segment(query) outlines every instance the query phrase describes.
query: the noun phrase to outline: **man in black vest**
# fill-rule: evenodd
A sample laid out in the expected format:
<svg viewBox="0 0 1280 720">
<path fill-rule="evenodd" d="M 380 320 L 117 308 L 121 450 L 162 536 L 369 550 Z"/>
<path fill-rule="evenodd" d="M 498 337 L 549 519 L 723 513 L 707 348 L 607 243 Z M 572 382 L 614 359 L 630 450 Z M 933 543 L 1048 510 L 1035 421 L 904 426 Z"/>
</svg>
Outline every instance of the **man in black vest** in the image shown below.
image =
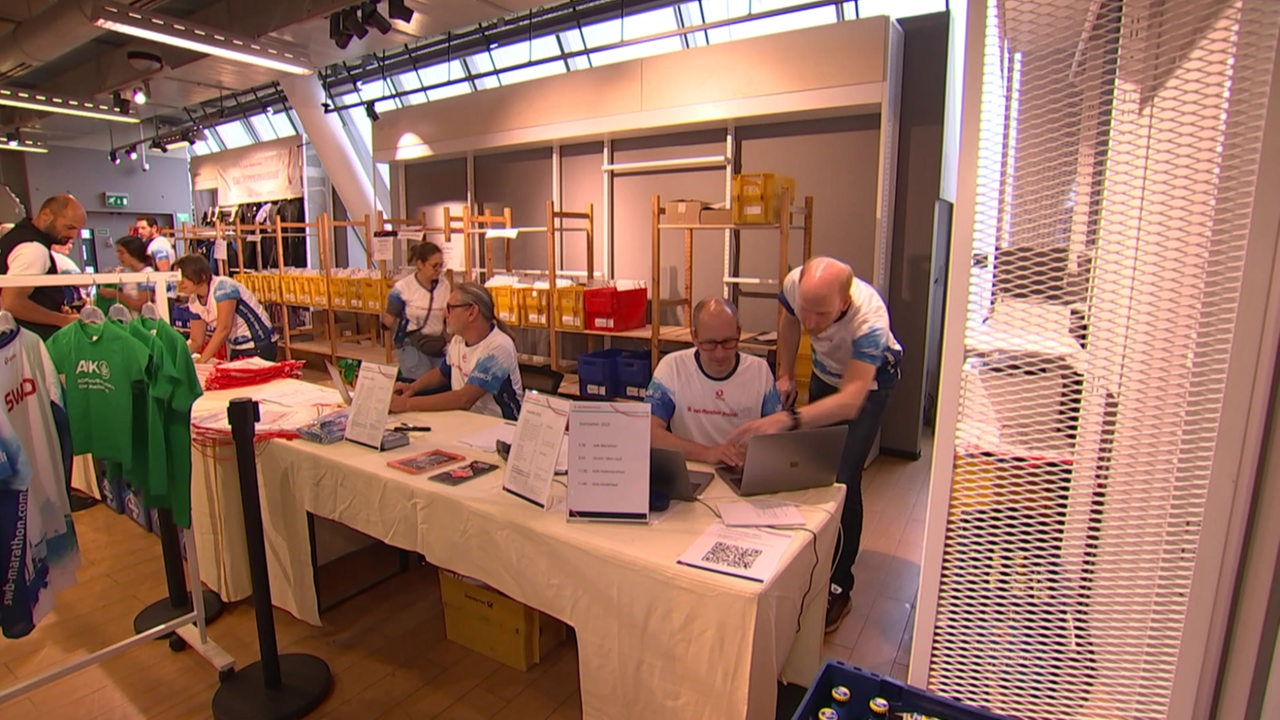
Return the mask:
<svg viewBox="0 0 1280 720">
<path fill-rule="evenodd" d="M 24 275 L 58 275 L 58 269 L 50 247 L 74 241 L 87 222 L 84 206 L 71 195 L 57 195 L 45 201 L 35 216 L 24 219 L 0 239 L 0 274 L 11 276 Z M 9 311 L 20 325 L 47 339 L 60 328 L 74 321 L 77 316 L 65 310 L 65 293 L 63 287 L 7 287 L 0 290 L 0 309 Z"/>
</svg>

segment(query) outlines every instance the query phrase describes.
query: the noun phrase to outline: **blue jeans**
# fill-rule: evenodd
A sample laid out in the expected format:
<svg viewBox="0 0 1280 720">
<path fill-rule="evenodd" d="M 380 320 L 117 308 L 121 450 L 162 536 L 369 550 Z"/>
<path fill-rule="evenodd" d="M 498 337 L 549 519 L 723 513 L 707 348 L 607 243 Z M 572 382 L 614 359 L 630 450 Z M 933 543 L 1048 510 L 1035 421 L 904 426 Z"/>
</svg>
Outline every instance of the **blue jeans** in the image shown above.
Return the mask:
<svg viewBox="0 0 1280 720">
<path fill-rule="evenodd" d="M 879 430 L 884 411 L 892 389 L 878 389 L 870 392 L 858 416 L 846 422 L 849 430 L 843 450 L 837 480 L 846 486 L 846 497 L 841 519 L 843 542 L 839 555 L 833 561 L 832 583 L 848 593 L 854 584 L 853 565 L 859 553 L 863 519 L 862 476 L 865 463 Z M 838 389 L 815 375 L 810 380 L 809 399 L 811 403 L 835 393 Z"/>
<path fill-rule="evenodd" d="M 423 376 L 433 369 L 437 369 L 443 364 L 444 356 L 434 356 L 426 355 L 409 343 L 396 350 L 399 369 L 399 379 L 404 382 L 411 382 Z M 417 394 L 426 395 L 442 392 L 448 389 L 448 383 L 442 388 L 430 388 Z"/>
</svg>

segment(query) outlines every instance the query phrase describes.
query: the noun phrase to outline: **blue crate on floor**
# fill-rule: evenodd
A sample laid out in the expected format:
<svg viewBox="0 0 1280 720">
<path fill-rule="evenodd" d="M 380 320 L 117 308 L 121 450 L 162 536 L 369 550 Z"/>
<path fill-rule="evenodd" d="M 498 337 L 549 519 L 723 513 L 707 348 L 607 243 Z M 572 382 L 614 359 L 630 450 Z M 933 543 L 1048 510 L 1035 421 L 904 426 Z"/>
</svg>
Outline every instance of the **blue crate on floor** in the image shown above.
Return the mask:
<svg viewBox="0 0 1280 720">
<path fill-rule="evenodd" d="M 617 358 L 624 352 L 615 348 L 600 351 L 580 354 L 578 358 L 579 394 L 585 399 L 608 400 L 622 396 L 623 392 L 618 373 Z"/>
<path fill-rule="evenodd" d="M 147 532 L 151 531 L 151 520 L 148 506 L 144 503 L 142 495 L 126 484 L 123 496 L 124 514 L 129 517 Z"/>
<path fill-rule="evenodd" d="M 112 478 L 103 472 L 98 474 L 97 480 L 100 499 L 102 503 L 117 513 L 123 514 L 124 508 L 125 482 L 120 478 Z"/>
<path fill-rule="evenodd" d="M 1015 720 L 1007 716 L 1001 715 L 939 696 L 836 660 L 829 660 L 820 671 L 792 720 L 814 720 L 822 708 L 833 707 L 832 689 L 842 685 L 850 691 L 851 698 L 844 709 L 836 708 L 842 719 L 849 718 L 860 720 L 870 716 L 869 705 L 872 698 L 880 697 L 889 702 L 889 718 L 895 718 L 904 713 L 912 713 L 949 720 Z"/>
<path fill-rule="evenodd" d="M 620 396 L 628 399 L 643 400 L 652 375 L 651 362 L 651 356 L 649 351 L 623 351 L 616 358 L 619 383 L 622 389 Z"/>
</svg>

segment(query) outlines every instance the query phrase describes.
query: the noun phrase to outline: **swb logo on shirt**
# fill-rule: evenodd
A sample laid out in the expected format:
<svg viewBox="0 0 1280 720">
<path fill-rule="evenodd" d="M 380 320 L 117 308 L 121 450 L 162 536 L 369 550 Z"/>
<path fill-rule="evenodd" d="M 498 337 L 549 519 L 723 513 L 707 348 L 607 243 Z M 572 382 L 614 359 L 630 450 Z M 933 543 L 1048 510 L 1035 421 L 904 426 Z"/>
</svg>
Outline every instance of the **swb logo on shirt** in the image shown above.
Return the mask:
<svg viewBox="0 0 1280 720">
<path fill-rule="evenodd" d="M 23 378 L 17 386 L 5 392 L 4 399 L 7 412 L 13 412 L 20 403 L 27 398 L 35 396 L 37 391 L 36 384 L 32 378 Z"/>
<path fill-rule="evenodd" d="M 75 374 L 94 374 L 99 376 L 105 380 L 111 377 L 110 367 L 107 361 L 103 360 L 80 360 L 77 364 Z"/>
</svg>

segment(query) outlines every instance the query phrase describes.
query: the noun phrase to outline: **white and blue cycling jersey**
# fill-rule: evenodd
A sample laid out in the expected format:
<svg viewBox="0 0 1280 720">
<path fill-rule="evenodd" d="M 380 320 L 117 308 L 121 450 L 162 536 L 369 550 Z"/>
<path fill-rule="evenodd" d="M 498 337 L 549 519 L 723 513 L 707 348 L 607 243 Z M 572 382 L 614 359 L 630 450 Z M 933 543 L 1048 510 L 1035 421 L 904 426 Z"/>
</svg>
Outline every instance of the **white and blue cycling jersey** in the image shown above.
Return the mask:
<svg viewBox="0 0 1280 720">
<path fill-rule="evenodd" d="M 486 394 L 472 406 L 470 411 L 511 420 L 518 419 L 522 403 L 523 389 L 518 363 L 518 357 L 514 343 L 508 335 L 494 327 L 484 339 L 472 346 L 468 346 L 460 335 L 453 336 L 447 348 L 444 361 L 438 370 L 449 380 L 451 390 L 459 390 L 468 385 L 480 387 Z"/>
<path fill-rule="evenodd" d="M 728 376 L 717 379 L 707 375 L 703 369 L 698 351 L 693 347 L 668 354 L 660 360 L 647 389 L 645 400 L 651 406 L 653 416 L 662 420 L 676 437 L 710 446 L 722 445 L 738 427 L 748 422 L 781 411 L 781 404 L 772 373 L 764 359 L 739 352 L 737 363 Z"/>
<path fill-rule="evenodd" d="M 218 302 L 229 300 L 236 301 L 233 324 L 226 343 L 230 350 L 249 349 L 277 341 L 278 337 L 266 312 L 253 294 L 241 284 L 226 276 L 214 276 L 210 281 L 208 295 L 203 303 L 193 293 L 188 302 L 188 307 L 195 315 L 205 321 L 210 329 L 217 325 Z"/>
</svg>

